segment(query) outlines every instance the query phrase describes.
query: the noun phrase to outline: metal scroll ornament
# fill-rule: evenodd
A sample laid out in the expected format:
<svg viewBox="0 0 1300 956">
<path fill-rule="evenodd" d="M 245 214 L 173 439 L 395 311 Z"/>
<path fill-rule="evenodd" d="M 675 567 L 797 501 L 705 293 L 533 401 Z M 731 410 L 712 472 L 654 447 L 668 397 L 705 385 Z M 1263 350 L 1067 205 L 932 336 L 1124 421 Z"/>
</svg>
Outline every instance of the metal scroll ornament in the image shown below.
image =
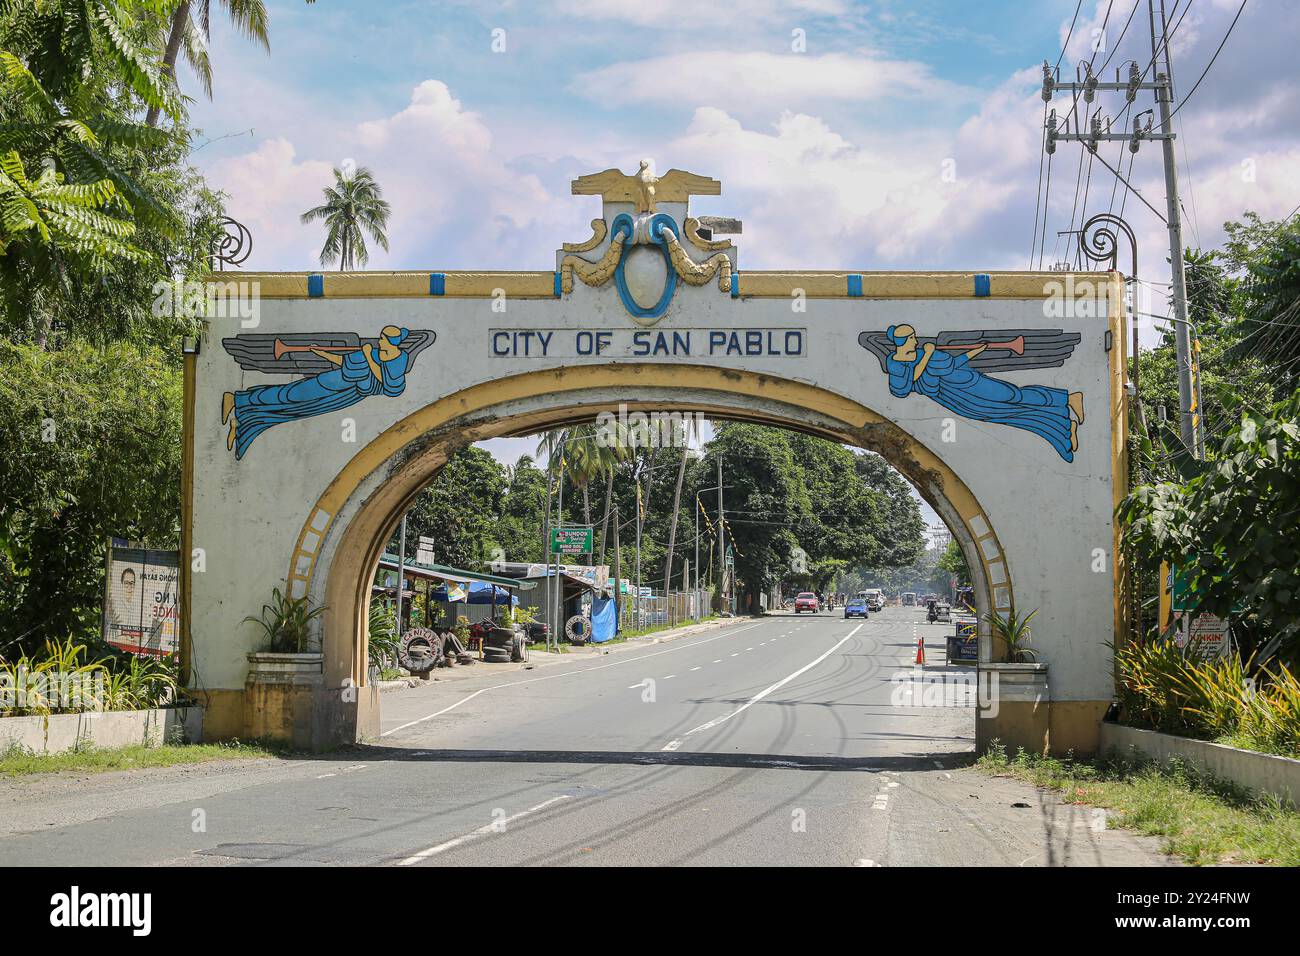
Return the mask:
<svg viewBox="0 0 1300 956">
<path fill-rule="evenodd" d="M 1131 271 L 1127 278 L 1135 278 L 1137 274 L 1137 262 L 1136 239 L 1130 226 L 1123 219 L 1108 213 L 1095 215 L 1085 222 L 1081 228 L 1079 246 L 1082 256 L 1092 263 L 1106 263 L 1111 270 L 1118 270 L 1119 238 L 1121 232 L 1127 240 L 1131 255 Z"/>
<path fill-rule="evenodd" d="M 238 268 L 251 254 L 252 245 L 251 234 L 245 226 L 232 218 L 223 216 L 217 224 L 222 233 L 212 241 L 211 252 L 212 269 L 223 272 L 227 266 Z"/>
</svg>

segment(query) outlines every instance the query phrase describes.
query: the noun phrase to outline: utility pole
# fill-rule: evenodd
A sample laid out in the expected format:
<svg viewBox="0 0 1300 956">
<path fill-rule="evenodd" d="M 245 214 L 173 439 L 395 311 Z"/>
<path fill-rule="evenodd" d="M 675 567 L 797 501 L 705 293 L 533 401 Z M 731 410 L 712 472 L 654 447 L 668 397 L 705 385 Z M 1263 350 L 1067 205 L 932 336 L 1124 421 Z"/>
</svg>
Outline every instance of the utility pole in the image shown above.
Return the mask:
<svg viewBox="0 0 1300 956">
<path fill-rule="evenodd" d="M 636 506 L 637 510 L 635 542 L 636 552 L 636 590 L 634 601 L 636 627 L 639 631 L 643 627 L 642 612 L 641 571 L 642 535 L 643 509 L 640 480 L 638 476 L 636 488 L 637 494 Z"/>
<path fill-rule="evenodd" d="M 560 629 L 563 624 L 563 611 L 562 604 L 563 586 L 561 568 L 562 554 L 557 554 L 554 579 L 552 612 L 556 622 L 553 633 L 555 649 L 558 654 Z M 563 510 L 564 460 L 561 454 L 555 523 L 554 527 L 560 529 L 564 528 Z"/>
<path fill-rule="evenodd" d="M 1080 142 L 1096 156 L 1098 143 L 1113 141 L 1127 142 L 1131 153 L 1137 153 L 1142 140 L 1161 140 L 1166 188 L 1166 214 L 1163 218 L 1169 234 L 1171 273 L 1171 302 L 1174 310 L 1175 342 L 1179 378 L 1180 430 L 1183 443 L 1195 458 L 1203 456 L 1199 403 L 1196 396 L 1194 359 L 1188 315 L 1178 183 L 1174 147 L 1175 135 L 1171 129 L 1172 71 L 1167 42 L 1167 27 L 1161 15 L 1160 37 L 1157 41 L 1156 16 L 1152 0 L 1147 0 L 1151 31 L 1152 61 L 1149 67 L 1155 71 L 1154 82 L 1147 83 L 1136 62 L 1130 62 L 1128 82 L 1121 82 L 1118 68 L 1115 83 L 1100 82 L 1088 62 L 1084 63 L 1084 81 L 1080 83 L 1060 83 L 1052 68 L 1044 60 L 1042 98 L 1048 103 L 1059 89 L 1091 104 L 1097 92 L 1122 91 L 1130 104 L 1141 90 L 1154 92 L 1160 116 L 1160 128 L 1153 131 L 1153 111 L 1145 110 L 1134 116 L 1131 132 L 1111 132 L 1109 118 L 1104 124 L 1099 111 L 1093 114 L 1090 131 L 1060 132 L 1055 108 L 1051 112 L 1047 122 L 1045 149 L 1051 155 L 1058 141 Z M 1128 182 L 1119 177 L 1126 188 L 1137 192 Z M 1159 62 L 1161 52 L 1164 56 L 1163 67 Z"/>
<path fill-rule="evenodd" d="M 1172 67 L 1168 49 L 1167 24 L 1164 19 L 1162 0 L 1161 21 L 1162 46 L 1165 64 L 1164 73 L 1156 72 L 1157 88 L 1156 95 L 1160 113 L 1160 130 L 1167 135 L 1162 140 L 1162 147 L 1166 187 L 1167 221 L 1171 253 L 1172 281 L 1171 291 L 1176 319 L 1175 338 L 1179 380 L 1180 428 L 1183 442 L 1191 451 L 1194 458 L 1202 458 L 1204 452 L 1200 424 L 1200 412 L 1194 380 L 1194 359 L 1192 351 L 1190 322 L 1188 313 L 1177 173 L 1173 139 L 1175 135 L 1171 129 Z M 1151 27 L 1153 61 L 1158 55 L 1155 38 L 1155 14 L 1152 0 L 1148 0 L 1149 20 Z"/>
<path fill-rule="evenodd" d="M 398 574 L 397 601 L 396 630 L 396 637 L 400 641 L 403 630 L 403 602 L 405 567 L 405 558 L 407 519 L 406 512 L 403 512 L 400 526 L 399 541 Z"/>
<path fill-rule="evenodd" d="M 722 455 L 720 451 L 717 464 L 718 482 L 718 544 L 720 566 L 719 581 L 719 613 L 729 609 L 725 599 L 726 590 L 725 539 L 725 531 L 723 505 Z"/>
<path fill-rule="evenodd" d="M 616 504 L 613 510 L 613 522 L 614 540 L 613 551 L 615 584 L 614 591 L 616 606 L 616 633 L 622 629 L 623 623 L 623 607 L 619 534 L 619 513 Z"/>
<path fill-rule="evenodd" d="M 694 614 L 696 622 L 699 623 L 701 616 L 699 581 L 699 542 L 700 538 L 699 517 L 700 507 L 697 493 L 696 498 L 697 507 L 693 511 L 694 549 L 694 563 L 695 575 L 693 593 Z M 691 583 L 688 579 L 685 583 L 690 587 Z"/>
</svg>

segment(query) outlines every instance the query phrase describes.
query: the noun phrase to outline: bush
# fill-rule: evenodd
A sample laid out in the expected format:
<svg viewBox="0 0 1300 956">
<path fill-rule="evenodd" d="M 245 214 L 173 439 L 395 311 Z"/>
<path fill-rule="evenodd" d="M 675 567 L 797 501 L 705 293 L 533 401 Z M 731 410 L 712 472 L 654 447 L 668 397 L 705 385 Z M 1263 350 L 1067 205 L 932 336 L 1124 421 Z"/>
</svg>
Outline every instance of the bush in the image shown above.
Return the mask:
<svg viewBox="0 0 1300 956">
<path fill-rule="evenodd" d="M 1253 681 L 1248 678 L 1250 663 L 1234 653 L 1216 660 L 1201 660 L 1189 650 L 1182 649 L 1168 636 L 1120 649 L 1115 655 L 1120 703 L 1126 721 L 1163 732 L 1227 742 L 1254 750 L 1300 756 L 1300 681 L 1283 665 L 1261 669 Z"/>
<path fill-rule="evenodd" d="M 179 677 L 176 659 L 171 656 L 156 658 L 120 653 L 108 653 L 94 658 L 87 646 L 70 638 L 60 642 L 46 641 L 42 651 L 34 655 L 22 654 L 10 661 L 0 659 L 0 716 L 47 716 L 53 714 L 93 711 L 150 709 L 175 702 L 179 695 Z"/>
</svg>

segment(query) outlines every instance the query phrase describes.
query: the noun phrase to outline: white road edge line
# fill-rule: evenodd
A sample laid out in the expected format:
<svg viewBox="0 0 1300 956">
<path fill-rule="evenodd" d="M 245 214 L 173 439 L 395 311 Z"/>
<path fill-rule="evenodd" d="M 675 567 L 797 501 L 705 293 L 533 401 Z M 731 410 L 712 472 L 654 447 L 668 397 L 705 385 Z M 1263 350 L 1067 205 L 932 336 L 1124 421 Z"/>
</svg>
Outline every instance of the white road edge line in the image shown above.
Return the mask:
<svg viewBox="0 0 1300 956">
<path fill-rule="evenodd" d="M 478 696 L 489 691 L 515 686 L 566 677 L 606 668 L 639 661 L 684 649 L 695 647 L 734 635 L 748 629 L 759 626 L 763 622 L 757 622 L 707 639 L 673 647 L 632 658 L 545 676 L 493 685 L 476 691 L 440 710 L 381 733 L 382 738 L 442 715 L 457 708 Z"/>
<path fill-rule="evenodd" d="M 559 795 L 529 809 L 498 821 L 487 824 L 459 837 L 420 851 L 399 861 L 397 866 L 409 866 L 493 832 L 500 832 L 505 825 L 540 811 L 547 807 L 571 798 L 571 795 Z"/>
<path fill-rule="evenodd" d="M 696 733 L 711 729 L 740 714 L 756 703 L 823 661 L 856 634 L 865 625 L 859 624 L 842 639 L 814 660 L 777 682 L 764 689 L 734 710 L 688 731 L 663 747 L 661 751 L 676 751 L 686 738 Z"/>
</svg>

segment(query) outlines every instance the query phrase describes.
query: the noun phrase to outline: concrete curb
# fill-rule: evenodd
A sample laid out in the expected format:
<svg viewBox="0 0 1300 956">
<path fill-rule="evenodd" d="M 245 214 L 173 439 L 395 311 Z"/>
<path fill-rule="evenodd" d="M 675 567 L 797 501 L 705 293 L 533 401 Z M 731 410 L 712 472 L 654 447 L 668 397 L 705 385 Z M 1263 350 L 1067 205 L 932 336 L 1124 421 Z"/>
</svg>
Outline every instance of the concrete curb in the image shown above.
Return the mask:
<svg viewBox="0 0 1300 956">
<path fill-rule="evenodd" d="M 1179 758 L 1223 780 L 1229 781 L 1257 792 L 1272 794 L 1294 806 L 1300 806 L 1300 760 L 1282 756 L 1249 751 L 1226 745 L 1110 723 L 1102 722 L 1100 736 L 1100 746 L 1103 753 L 1115 750 L 1125 754 L 1133 748 L 1164 765 L 1174 758 Z"/>
<path fill-rule="evenodd" d="M 49 755 L 88 747 L 111 748 L 135 745 L 156 746 L 177 739 L 190 743 L 201 743 L 203 707 L 196 706 L 129 711 L 109 711 L 0 718 L 0 752 L 16 747 L 31 753 Z"/>
</svg>

